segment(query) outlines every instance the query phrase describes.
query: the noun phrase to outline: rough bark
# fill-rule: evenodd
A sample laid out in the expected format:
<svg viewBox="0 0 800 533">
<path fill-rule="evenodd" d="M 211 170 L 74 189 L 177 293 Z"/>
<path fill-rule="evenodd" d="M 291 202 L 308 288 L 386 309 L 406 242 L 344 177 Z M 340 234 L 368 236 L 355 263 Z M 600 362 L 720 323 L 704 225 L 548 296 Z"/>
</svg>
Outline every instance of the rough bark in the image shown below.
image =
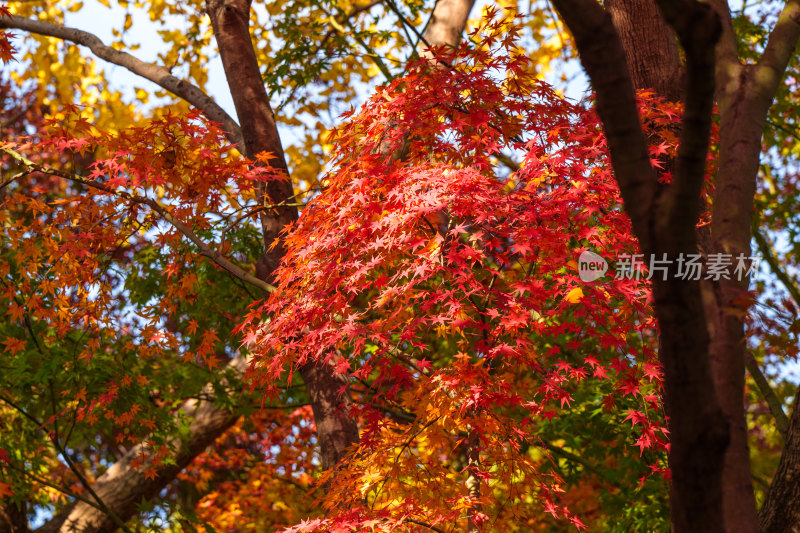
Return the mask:
<svg viewBox="0 0 800 533">
<path fill-rule="evenodd" d="M 644 253 L 677 257 L 678 253 L 692 254 L 697 248 L 695 226 L 698 218 L 705 157 L 707 153 L 714 85 L 713 73 L 713 45 L 719 33 L 719 24 L 713 12 L 696 2 L 659 3 L 665 18 L 676 31 L 686 52 L 687 68 L 686 109 L 682 120 L 681 141 L 673 182 L 670 186 L 660 186 L 647 158 L 646 146 L 634 100 L 634 90 L 622 42 L 613 26 L 611 16 L 592 0 L 555 0 L 554 4 L 574 36 L 582 62 L 596 93 L 596 104 L 607 138 L 612 162 L 626 208 Z M 723 455 L 728 443 L 727 424 L 715 398 L 708 353 L 708 341 L 699 282 L 670 276 L 666 281 L 654 280 L 655 307 L 661 333 L 660 355 L 665 375 L 665 408 L 670 414 L 671 449 L 670 462 L 673 479 L 671 490 L 671 512 L 675 531 L 722 532 L 722 483 Z"/>
<path fill-rule="evenodd" d="M 654 0 L 605 0 L 605 6 L 610 15 L 624 50 L 629 72 L 635 89 L 649 89 L 670 101 L 679 101 L 682 95 L 683 75 L 677 42 L 673 32 L 663 19 Z"/>
<path fill-rule="evenodd" d="M 710 337 L 709 354 L 714 391 L 727 423 L 730 441 L 725 451 L 722 479 L 724 529 L 730 532 L 751 532 L 756 530 L 755 502 L 751 478 L 746 423 L 743 403 L 744 387 L 744 329 L 743 320 L 745 308 L 741 303 L 749 280 L 736 281 L 723 279 L 718 282 L 702 282 L 707 294 L 704 299 L 706 324 Z M 758 149 L 745 153 L 733 154 L 737 149 L 723 139 L 754 133 L 730 118 L 741 110 L 721 106 L 720 165 L 712 215 L 711 236 L 704 245 L 706 254 L 723 253 L 734 256 L 749 255 L 749 233 L 755 177 L 758 161 Z M 738 59 L 731 65 L 729 56 L 732 34 L 728 11 L 720 13 L 722 36 L 717 47 L 717 65 L 725 65 L 725 72 L 739 68 Z M 731 223 L 738 225 L 739 241 L 736 246 L 720 246 L 720 228 Z M 716 76 L 719 95 L 735 87 L 729 81 Z M 662 2 L 666 17 L 677 17 L 680 7 Z M 748 161 L 741 161 L 735 168 L 724 163 L 733 157 L 742 156 Z M 732 198 L 729 193 L 735 190 L 738 197 Z M 720 180 L 726 182 L 727 186 L 719 187 Z M 757 126 L 759 140 L 761 126 Z M 724 69 L 719 66 L 717 73 Z"/>
<path fill-rule="evenodd" d="M 665 395 L 671 417 L 676 416 L 675 405 L 681 405 L 681 411 L 696 408 L 703 414 L 684 427 L 679 422 L 674 425 L 686 434 L 672 433 L 670 459 L 673 470 L 671 498 L 673 524 L 676 531 L 728 531 L 725 521 L 725 457 L 730 445 L 730 420 L 720 417 L 719 400 L 714 393 L 712 368 L 709 359 L 709 339 L 699 282 L 670 279 L 664 284 L 656 282 L 654 286 L 657 313 L 660 324 L 672 324 L 667 328 L 661 327 L 663 346 L 675 341 L 677 350 L 662 356 L 665 367 Z M 677 253 L 695 253 L 697 249 L 696 226 L 700 211 L 700 194 L 705 172 L 705 160 L 709 144 L 711 114 L 714 94 L 714 58 L 713 46 L 721 31 L 719 20 L 713 10 L 694 2 L 667 2 L 662 0 L 658 2 L 665 19 L 675 30 L 686 53 L 686 87 L 684 95 L 685 110 L 681 123 L 681 135 L 674 182 L 662 196 L 656 216 L 656 232 L 665 252 L 671 257 L 677 257 Z M 697 508 L 695 500 L 705 476 L 713 476 L 713 509 L 705 510 Z M 692 373 L 697 381 L 688 386 L 683 375 L 687 365 L 696 365 L 687 359 L 692 351 L 703 359 L 702 370 L 698 364 Z M 667 294 L 658 294 L 675 289 L 687 291 L 683 299 L 686 306 L 682 308 Z M 678 228 L 682 235 L 676 244 L 669 233 Z M 708 433 L 693 425 L 704 423 L 706 418 L 709 428 Z M 680 468 L 676 473 L 676 464 L 685 462 L 690 468 Z M 674 315 L 672 320 L 664 320 L 663 314 Z M 680 331 L 681 322 L 685 323 L 686 333 Z M 685 344 L 687 334 L 695 339 Z M 692 394 L 702 395 L 694 399 L 686 397 Z"/>
<path fill-rule="evenodd" d="M 796 503 L 800 500 L 800 394 L 796 394 L 794 400 L 783 452 L 775 476 L 759 514 L 759 531 L 766 533 L 800 533 L 800 504 Z"/>
</svg>

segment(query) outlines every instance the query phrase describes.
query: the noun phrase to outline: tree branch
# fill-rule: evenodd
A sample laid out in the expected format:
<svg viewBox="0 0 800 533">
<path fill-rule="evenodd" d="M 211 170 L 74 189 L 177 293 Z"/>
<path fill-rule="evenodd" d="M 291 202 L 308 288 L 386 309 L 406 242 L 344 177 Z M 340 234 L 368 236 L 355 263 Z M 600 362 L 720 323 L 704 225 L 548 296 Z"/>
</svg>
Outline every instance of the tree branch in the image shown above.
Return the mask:
<svg viewBox="0 0 800 533">
<path fill-rule="evenodd" d="M 796 47 L 800 33 L 800 0 L 787 1 L 769 38 L 764 52 L 755 67 L 754 81 L 760 92 L 770 100 L 777 90 L 778 85 L 787 67 L 789 61 Z"/>
<path fill-rule="evenodd" d="M 727 0 L 711 0 L 707 3 L 714 8 L 720 18 L 722 29 L 721 35 L 716 49 L 717 63 L 717 69 L 726 69 L 725 78 L 735 77 L 733 73 L 739 69 L 742 65 L 739 57 L 737 44 L 732 21 L 730 8 Z"/>
<path fill-rule="evenodd" d="M 77 175 L 64 172 L 34 163 L 15 151 L 5 147 L 0 147 L 0 152 L 6 153 L 28 169 L 82 184 L 108 194 L 116 196 L 134 203 L 148 206 L 164 220 L 174 227 L 199 248 L 200 254 L 210 259 L 219 266 L 235 277 L 268 293 L 275 291 L 275 287 L 251 274 L 225 257 L 219 252 L 210 248 L 208 244 L 198 237 L 191 228 L 176 218 L 163 206 L 152 199 L 124 191 L 113 189 L 89 179 Z"/>
<path fill-rule="evenodd" d="M 796 305 L 800 308 L 800 289 L 781 266 L 766 238 L 754 224 L 753 232 L 753 236 L 759 250 L 775 276 L 778 278 L 790 294 Z"/>
<path fill-rule="evenodd" d="M 126 52 L 120 51 L 106 45 L 96 36 L 86 31 L 13 15 L 9 17 L 0 17 L 0 28 L 10 28 L 22 30 L 41 35 L 53 37 L 88 47 L 99 58 L 125 68 L 131 72 L 156 84 L 199 109 L 210 119 L 221 124 L 229 141 L 244 150 L 242 134 L 238 125 L 215 101 L 199 88 L 188 82 L 175 77 L 166 68 L 144 62 Z"/>
<path fill-rule="evenodd" d="M 749 351 L 745 351 L 745 358 L 746 366 L 757 386 L 762 396 L 767 403 L 771 413 L 775 419 L 777 429 L 786 439 L 789 424 L 789 420 L 784 411 L 780 401 L 770 385 L 766 377 L 761 371 L 755 358 Z"/>
<path fill-rule="evenodd" d="M 466 25 L 468 17 L 474 5 L 474 0 L 437 0 L 422 33 L 421 42 L 426 48 L 437 46 L 447 46 L 455 48 L 461 39 L 461 35 Z M 423 52 L 423 56 L 429 56 L 429 54 Z"/>
<path fill-rule="evenodd" d="M 98 498 L 124 520 L 135 514 L 136 506 L 141 500 L 153 497 L 200 453 L 238 420 L 239 414 L 218 406 L 213 401 L 213 391 L 211 385 L 207 385 L 202 393 L 212 400 L 188 400 L 180 407 L 180 411 L 191 420 L 187 433 L 183 438 L 173 438 L 169 444 L 176 450 L 168 462 L 159 462 L 150 451 L 146 439 L 129 450 L 103 474 L 97 478 L 92 487 Z M 48 533 L 82 531 L 91 531 L 95 533 L 111 533 L 119 527 L 108 515 L 85 503 L 80 502 L 69 507 L 39 528 L 35 533 Z M 238 376 L 242 376 L 248 363 L 247 357 L 239 356 L 232 359 L 225 367 Z"/>
</svg>

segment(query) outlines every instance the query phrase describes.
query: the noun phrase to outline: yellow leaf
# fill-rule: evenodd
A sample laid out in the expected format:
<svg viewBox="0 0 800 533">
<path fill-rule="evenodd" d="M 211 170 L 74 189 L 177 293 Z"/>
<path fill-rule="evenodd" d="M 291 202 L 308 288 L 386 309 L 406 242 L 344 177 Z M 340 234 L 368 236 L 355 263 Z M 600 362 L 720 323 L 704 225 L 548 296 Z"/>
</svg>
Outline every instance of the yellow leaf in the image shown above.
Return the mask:
<svg viewBox="0 0 800 533">
<path fill-rule="evenodd" d="M 572 303 L 576 303 L 582 299 L 584 295 L 580 287 L 576 287 L 569 292 L 565 298 L 567 302 Z"/>
</svg>

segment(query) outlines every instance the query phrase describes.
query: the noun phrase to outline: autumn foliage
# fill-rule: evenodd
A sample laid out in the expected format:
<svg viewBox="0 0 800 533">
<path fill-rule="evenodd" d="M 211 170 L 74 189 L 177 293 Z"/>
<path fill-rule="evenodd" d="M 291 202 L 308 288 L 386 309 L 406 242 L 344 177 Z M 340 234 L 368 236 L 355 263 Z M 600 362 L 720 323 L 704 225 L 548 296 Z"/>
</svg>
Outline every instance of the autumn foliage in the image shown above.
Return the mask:
<svg viewBox="0 0 800 533">
<path fill-rule="evenodd" d="M 167 462 L 185 422 L 173 416 L 198 389 L 248 413 L 170 485 L 167 498 L 195 527 L 213 531 L 535 531 L 554 522 L 624 531 L 644 522 L 663 526 L 668 438 L 659 397 L 661 382 L 646 272 L 615 276 L 618 257 L 638 252 L 611 170 L 601 127 L 586 102 L 568 102 L 535 76 L 535 67 L 516 47 L 516 26 L 497 17 L 472 34 L 464 46 L 409 66 L 404 76 L 383 87 L 358 111 L 351 111 L 333 136 L 335 152 L 320 190 L 312 192 L 297 223 L 285 232 L 286 253 L 267 299 L 239 273 L 256 262 L 261 245 L 258 235 L 259 183 L 286 177 L 269 167 L 269 153 L 248 162 L 227 143 L 223 131 L 197 114 L 165 116 L 115 132 L 100 131 L 90 123 L 88 109 L 66 105 L 41 123 L 35 136 L 2 144 L 6 164 L 17 169 L 3 187 L 2 301 L 9 311 L 1 334 L 13 380 L 3 384 L 4 422 L 9 427 L 34 419 L 36 434 L 4 432 L 0 440 L 0 493 L 30 496 L 59 508 L 67 495 L 86 496 L 87 483 L 102 473 L 93 466 L 145 438 L 149 477 Z M 312 416 L 297 388 L 299 364 L 327 365 L 342 379 L 340 416 L 358 419 L 361 440 L 334 470 L 319 471 Z M 675 152 L 677 107 L 642 93 L 639 101 L 656 168 Z M 577 256 L 588 249 L 611 261 L 608 274 L 595 282 L 579 279 Z M 240 349 L 251 362 L 244 384 L 228 365 Z M 51 413 L 39 399 L 70 399 L 64 408 Z M 497 157 L 521 162 L 505 169 Z"/>
<path fill-rule="evenodd" d="M 587 248 L 609 258 L 637 251 L 608 164 L 596 118 L 582 107 L 568 103 L 531 75 L 525 58 L 508 51 L 515 36 L 498 23 L 473 36 L 481 43 L 442 57 L 440 67 L 417 62 L 406 77 L 383 89 L 336 134 L 336 158 L 323 191 L 309 203 L 286 240 L 289 251 L 277 276 L 278 291 L 250 314 L 242 326 L 246 344 L 256 355 L 250 378 L 256 386 L 271 394 L 297 363 L 328 364 L 348 380 L 353 400 L 344 416 L 357 416 L 364 424 L 360 444 L 349 461 L 322 479 L 332 485 L 325 499 L 330 518 L 300 525 L 291 531 L 452 527 L 462 521 L 493 530 L 527 528 L 543 510 L 584 527 L 563 503 L 564 480 L 552 466 L 559 460 L 543 437 L 550 422 L 559 417 L 593 417 L 620 410 L 635 429 L 616 443 L 651 457 L 651 472 L 663 472 L 663 452 L 667 441 L 658 399 L 659 371 L 653 353 L 654 332 L 648 308 L 646 284 L 640 279 L 617 279 L 588 284 L 578 278 L 576 259 Z M 643 101 L 652 129 L 654 162 L 675 145 L 669 129 L 677 111 L 650 99 Z M 491 157 L 501 151 L 523 154 L 521 168 L 509 174 L 500 174 Z"/>
</svg>

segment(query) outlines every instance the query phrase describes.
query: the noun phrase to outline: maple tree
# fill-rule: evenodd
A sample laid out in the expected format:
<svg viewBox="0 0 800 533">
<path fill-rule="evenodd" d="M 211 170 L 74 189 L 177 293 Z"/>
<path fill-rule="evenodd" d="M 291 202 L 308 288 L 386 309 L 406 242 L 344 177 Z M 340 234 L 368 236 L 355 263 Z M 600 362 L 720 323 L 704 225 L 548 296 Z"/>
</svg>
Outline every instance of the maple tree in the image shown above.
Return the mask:
<svg viewBox="0 0 800 533">
<path fill-rule="evenodd" d="M 612 22 L 594 2 L 557 2 L 597 91 L 598 120 L 587 103 L 569 103 L 536 77 L 555 50 L 523 48 L 527 38 L 543 39 L 547 10 L 519 15 L 512 4 L 488 9 L 459 46 L 471 2 L 438 2 L 424 31 L 412 20 L 425 12 L 420 4 L 271 3 L 270 27 L 246 1 L 219 0 L 203 6 L 152 4 L 152 18 L 169 12 L 186 17 L 190 31 L 163 30 L 172 47 L 156 67 L 116 49 L 124 46 L 129 16 L 114 46 L 47 20 L 79 5 L 16 6 L 0 25 L 31 33 L 31 46 L 17 55 L 58 67 L 57 84 L 40 83 L 25 97 L 8 84 L 10 130 L 2 147 L 7 180 L 3 182 L 3 296 L 9 308 L 2 332 L 5 349 L 0 452 L 3 529 L 28 530 L 26 513 L 47 510 L 41 531 L 122 530 L 450 531 L 541 530 L 566 527 L 627 531 L 668 529 L 666 489 L 672 479 L 672 522 L 679 531 L 755 528 L 749 462 L 730 454 L 747 450 L 746 433 L 728 443 L 743 426 L 743 352 L 726 369 L 741 374 L 731 395 L 716 399 L 704 331 L 718 340 L 743 339 L 744 303 L 740 290 L 722 285 L 721 330 L 701 321 L 700 284 L 652 283 L 634 274 L 585 283 L 574 260 L 587 249 L 611 259 L 641 251 L 695 252 L 697 219 L 715 226 L 719 204 L 727 206 L 723 165 L 730 172 L 731 113 L 722 98 L 718 150 L 712 121 L 708 69 L 713 32 L 689 43 L 680 15 L 665 13 L 686 46 L 689 85 L 685 113 L 674 84 L 679 63 L 628 73 L 625 60 L 638 52 L 615 37 L 624 1 Z M 157 83 L 184 103 L 154 107 L 147 118 L 110 88 L 74 47 L 55 53 L 47 36 L 84 44 L 96 55 Z M 761 519 L 790 523 L 791 495 L 796 409 L 783 428 L 788 440 Z M 631 176 L 644 177 L 667 199 L 688 184 L 693 202 L 678 203 L 674 220 L 651 231 L 643 218 L 660 212 L 629 189 Z M 203 62 L 212 34 L 217 44 L 240 124 L 205 95 Z M 371 99 L 329 131 L 317 117 L 356 93 L 348 81 L 385 78 Z M 269 99 L 285 86 L 291 112 L 277 117 L 298 128 L 308 116 L 317 121 L 285 152 Z M 791 1 L 780 18 L 771 63 L 787 55 L 795 30 Z M 674 343 L 676 326 L 697 333 L 689 352 Z M 166 67 L 185 60 L 192 84 Z M 389 13 L 399 24 L 388 32 L 373 23 Z M 721 480 L 747 472 L 747 483 L 722 484 Z M 691 447 L 708 430 L 714 435 L 705 448 Z M 764 324 L 763 336 L 779 335 L 781 326 Z M 748 251 L 750 220 L 736 216 L 733 226 L 746 226 Z M 315 82 L 324 87 L 321 95 L 303 94 Z M 610 56 L 591 47 L 600 36 Z M 369 58 L 367 65 L 346 52 L 353 49 Z M 729 416 L 715 426 L 719 403 Z M 103 109 L 71 104 L 112 102 Z M 668 91 L 651 81 L 662 72 Z M 791 199 L 792 179 L 780 182 Z"/>
</svg>

